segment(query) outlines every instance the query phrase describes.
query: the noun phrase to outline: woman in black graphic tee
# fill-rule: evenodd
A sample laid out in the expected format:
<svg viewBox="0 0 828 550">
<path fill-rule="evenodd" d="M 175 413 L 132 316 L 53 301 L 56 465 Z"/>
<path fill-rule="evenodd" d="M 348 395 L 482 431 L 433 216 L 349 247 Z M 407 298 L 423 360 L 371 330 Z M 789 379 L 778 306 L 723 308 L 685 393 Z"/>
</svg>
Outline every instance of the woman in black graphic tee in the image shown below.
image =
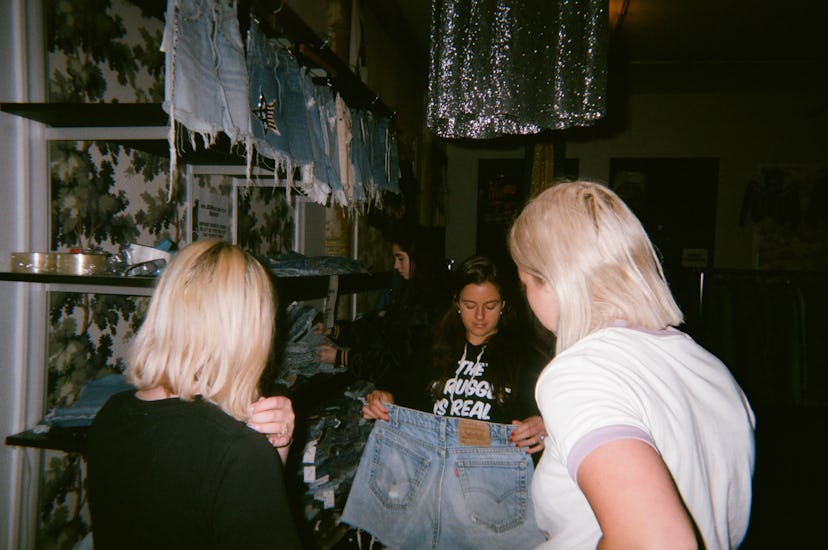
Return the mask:
<svg viewBox="0 0 828 550">
<path fill-rule="evenodd" d="M 481 256 L 473 256 L 462 263 L 453 274 L 454 299 L 434 331 L 431 365 L 420 372 L 427 379 L 417 384 L 419 399 L 401 400 L 393 392 L 378 389 L 367 396 L 363 412 L 364 418 L 389 420 L 385 403 L 394 403 L 438 415 L 518 425 L 511 440 L 531 454 L 544 449 L 545 430 L 534 401 L 534 384 L 538 373 L 549 359 L 533 343 L 531 326 L 520 322 L 515 305 L 506 305 L 504 284 L 493 261 Z"/>
</svg>

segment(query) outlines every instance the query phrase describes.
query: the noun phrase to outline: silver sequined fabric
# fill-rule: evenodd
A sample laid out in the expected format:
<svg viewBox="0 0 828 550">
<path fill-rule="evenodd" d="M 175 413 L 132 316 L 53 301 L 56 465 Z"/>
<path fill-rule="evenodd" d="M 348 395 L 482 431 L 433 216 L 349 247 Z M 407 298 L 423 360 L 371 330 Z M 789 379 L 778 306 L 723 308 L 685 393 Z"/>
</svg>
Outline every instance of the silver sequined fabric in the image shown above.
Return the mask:
<svg viewBox="0 0 828 550">
<path fill-rule="evenodd" d="M 606 114 L 608 23 L 608 0 L 433 0 L 427 120 L 428 125 L 438 136 L 450 138 L 492 138 L 507 135 L 533 134 L 545 130 L 589 125 Z"/>
</svg>

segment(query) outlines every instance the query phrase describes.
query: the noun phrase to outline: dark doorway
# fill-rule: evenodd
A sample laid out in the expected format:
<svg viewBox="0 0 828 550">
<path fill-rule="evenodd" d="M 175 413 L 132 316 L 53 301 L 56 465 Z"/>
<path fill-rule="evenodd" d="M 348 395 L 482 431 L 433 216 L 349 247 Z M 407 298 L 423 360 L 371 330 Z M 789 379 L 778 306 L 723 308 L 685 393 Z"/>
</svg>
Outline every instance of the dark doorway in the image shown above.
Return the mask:
<svg viewBox="0 0 828 550">
<path fill-rule="evenodd" d="M 676 299 L 685 315 L 685 330 L 692 333 L 699 318 L 700 275 L 703 270 L 713 266 L 719 162 L 719 158 L 615 158 L 610 160 L 610 185 L 625 201 L 640 219 L 661 257 L 667 278 Z"/>
</svg>

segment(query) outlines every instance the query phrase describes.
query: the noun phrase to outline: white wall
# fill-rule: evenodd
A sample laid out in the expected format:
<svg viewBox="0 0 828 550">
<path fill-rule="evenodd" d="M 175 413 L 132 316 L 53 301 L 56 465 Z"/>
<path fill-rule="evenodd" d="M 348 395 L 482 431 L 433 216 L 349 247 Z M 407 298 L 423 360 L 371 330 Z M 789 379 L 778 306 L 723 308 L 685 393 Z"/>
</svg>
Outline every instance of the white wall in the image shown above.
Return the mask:
<svg viewBox="0 0 828 550">
<path fill-rule="evenodd" d="M 714 266 L 718 268 L 753 268 L 753 251 L 752 232 L 750 226 L 740 227 L 738 221 L 742 198 L 749 180 L 756 176 L 758 167 L 764 164 L 816 164 L 828 162 L 828 133 L 824 132 L 828 120 L 826 95 L 802 92 L 793 85 L 790 91 L 782 92 L 777 91 L 742 93 L 656 94 L 632 95 L 629 105 L 629 128 L 613 138 L 579 143 L 567 143 L 567 156 L 580 158 L 580 175 L 608 180 L 609 159 L 613 157 L 715 157 L 720 159 L 720 167 Z"/>
<path fill-rule="evenodd" d="M 718 268 L 753 268 L 752 228 L 740 226 L 738 221 L 742 198 L 748 183 L 757 173 L 757 168 L 764 164 L 828 164 L 828 99 L 825 93 L 804 92 L 793 84 L 790 90 L 742 93 L 656 94 L 637 94 L 630 97 L 626 129 L 610 137 L 571 139 L 566 143 L 566 157 L 580 159 L 580 177 L 608 182 L 610 159 L 616 157 L 714 157 L 720 159 L 720 165 L 714 266 Z M 448 144 L 448 165 L 449 207 L 447 230 L 447 253 L 453 257 L 463 257 L 475 251 L 477 160 L 483 158 L 523 158 L 523 150 L 487 149 L 482 141 L 477 148 Z"/>
<path fill-rule="evenodd" d="M 20 283 L 0 282 L 0 437 L 16 433 L 32 425 L 42 417 L 45 370 L 45 293 L 42 289 Z M 48 248 L 47 222 L 48 206 L 46 155 L 42 125 L 6 114 L 0 114 L 0 163 L 3 179 L 0 191 L 0 270 L 9 270 L 9 253 L 13 251 L 44 250 Z M 44 101 L 43 35 L 41 25 L 41 2 L 37 0 L 0 0 L 0 75 L 0 101 Z M 34 544 L 32 537 L 36 516 L 37 472 L 40 466 L 40 451 L 1 445 L 0 450 L 0 548 L 31 548 Z"/>
</svg>

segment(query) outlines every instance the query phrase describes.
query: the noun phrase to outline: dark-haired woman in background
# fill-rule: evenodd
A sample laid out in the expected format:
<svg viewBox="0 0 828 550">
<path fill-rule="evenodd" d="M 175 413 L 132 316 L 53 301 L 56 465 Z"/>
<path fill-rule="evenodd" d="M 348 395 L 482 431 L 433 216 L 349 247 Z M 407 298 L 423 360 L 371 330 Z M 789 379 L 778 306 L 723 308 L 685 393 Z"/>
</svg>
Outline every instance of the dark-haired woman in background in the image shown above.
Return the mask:
<svg viewBox="0 0 828 550">
<path fill-rule="evenodd" d="M 442 256 L 438 253 L 439 247 L 433 245 L 425 229 L 415 225 L 398 225 L 392 231 L 390 240 L 395 272 L 401 280 L 397 288 L 393 290 L 388 304 L 385 308 L 368 314 L 354 321 L 338 321 L 331 327 L 324 329 L 318 324 L 317 331 L 324 331 L 332 343 L 320 345 L 315 349 L 320 361 L 348 369 L 355 377 L 371 381 L 378 387 L 387 388 L 403 397 L 415 391 L 414 376 L 425 369 L 430 360 L 432 329 L 439 318 L 447 301 L 445 286 L 446 273 Z"/>
<path fill-rule="evenodd" d="M 384 388 L 368 394 L 362 416 L 377 420 L 365 448 L 341 521 L 371 534 L 385 546 L 402 550 L 421 548 L 452 549 L 532 548 L 545 539 L 534 521 L 530 487 L 534 460 L 528 455 L 544 449 L 545 428 L 534 404 L 533 388 L 537 372 L 547 360 L 529 342 L 530 329 L 521 325 L 514 305 L 507 305 L 504 286 L 492 261 L 479 255 L 466 260 L 455 270 L 453 304 L 445 313 L 434 331 L 433 362 L 412 373 L 411 391 L 402 397 Z"/>
<path fill-rule="evenodd" d="M 532 453 L 542 450 L 545 429 L 534 402 L 534 386 L 538 373 L 549 360 L 527 336 L 532 333 L 530 325 L 521 321 L 516 304 L 507 304 L 504 284 L 494 263 L 486 257 L 473 256 L 462 263 L 453 274 L 453 301 L 434 331 L 431 365 L 423 368 L 415 397 L 406 400 L 386 389 L 378 389 L 367 396 L 363 412 L 365 418 L 389 420 L 385 403 L 393 403 L 442 416 L 458 417 L 500 423 L 511 423 L 518 426 L 512 434 L 514 443 Z"/>
</svg>

